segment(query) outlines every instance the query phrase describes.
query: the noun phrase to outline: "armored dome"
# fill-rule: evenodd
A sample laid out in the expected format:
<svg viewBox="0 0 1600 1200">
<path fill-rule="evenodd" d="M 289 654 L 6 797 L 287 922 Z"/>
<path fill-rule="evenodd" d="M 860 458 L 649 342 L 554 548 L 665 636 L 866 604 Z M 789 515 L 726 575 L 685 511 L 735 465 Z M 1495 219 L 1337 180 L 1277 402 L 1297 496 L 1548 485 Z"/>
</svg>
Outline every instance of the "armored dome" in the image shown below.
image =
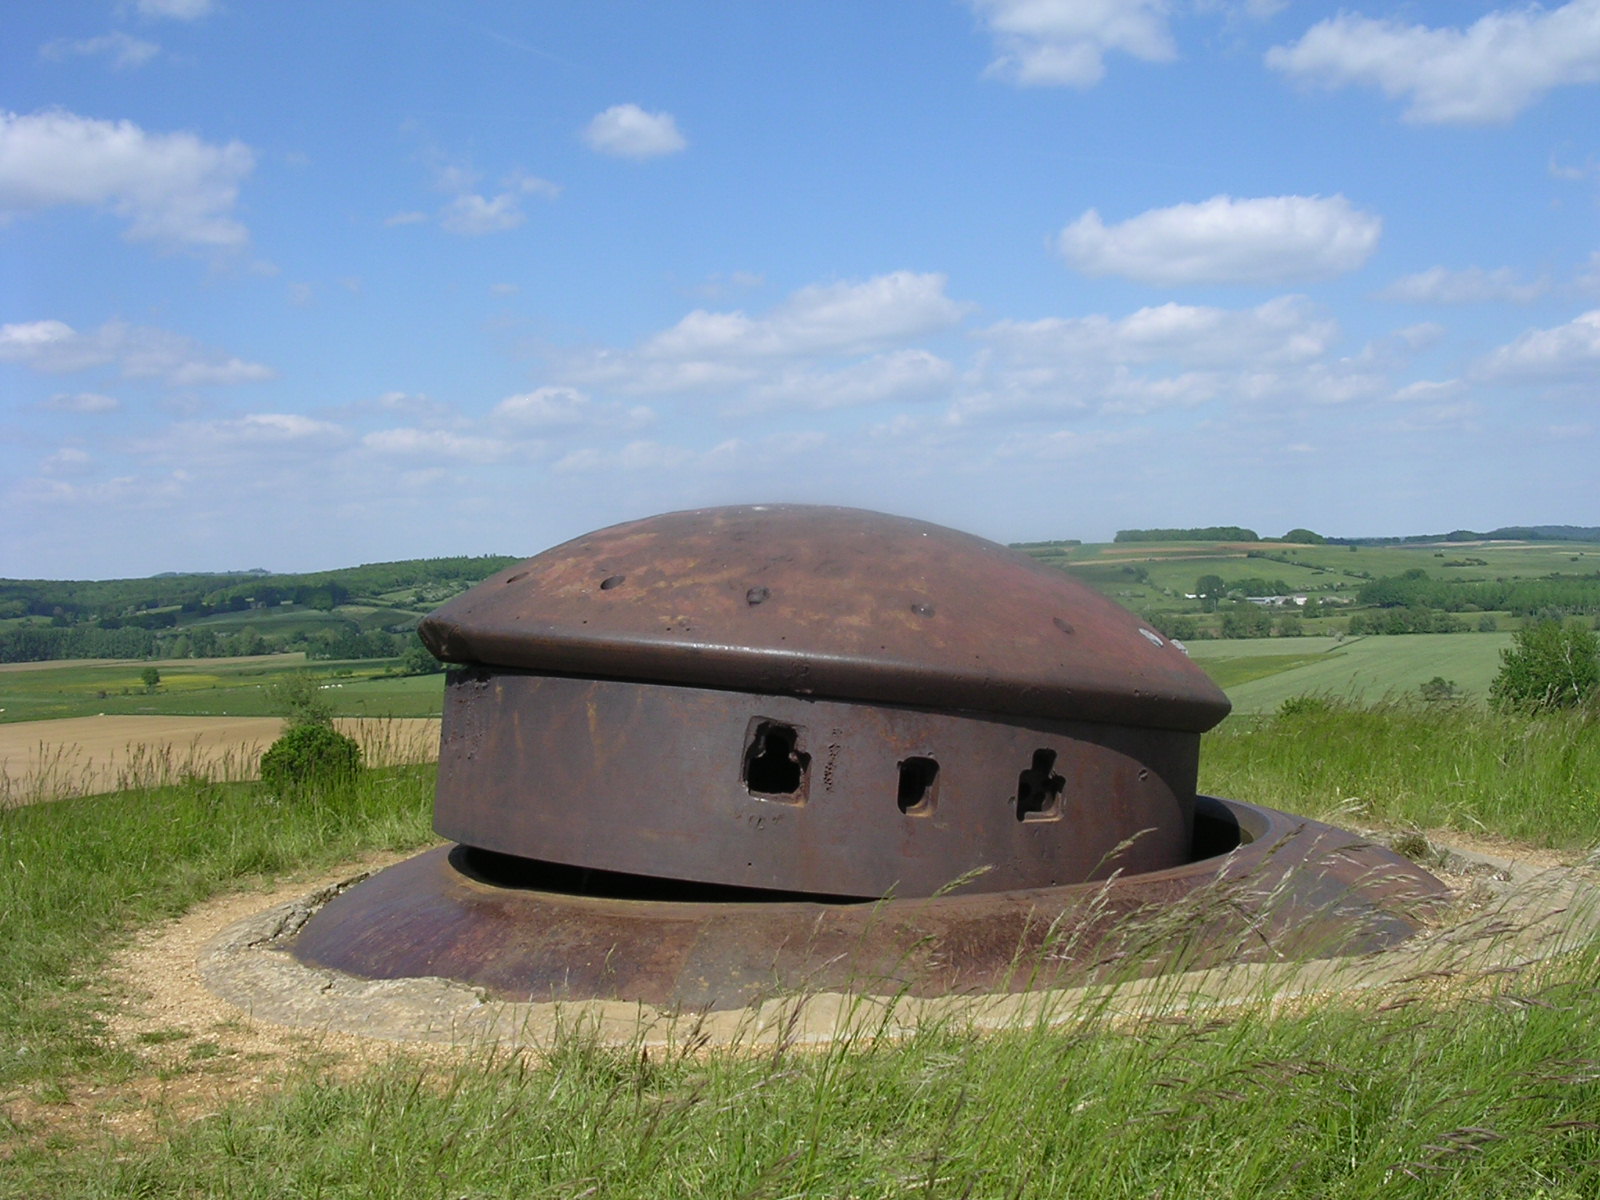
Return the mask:
<svg viewBox="0 0 1600 1200">
<path fill-rule="evenodd" d="M 1093 973 L 1131 954 L 1153 969 L 1280 953 L 1365 952 L 1409 937 L 1444 886 L 1408 862 L 1351 834 L 1266 809 L 1195 795 L 1201 733 L 1228 712 L 1228 701 L 1175 645 L 1113 602 L 1021 553 L 934 525 L 845 508 L 753 506 L 671 513 L 590 533 L 503 571 L 434 612 L 421 627 L 431 651 L 455 665 L 446 679 L 434 826 L 449 842 L 338 895 L 294 936 L 300 963 L 370 979 L 449 978 L 509 1000 L 608 998 L 702 1010 L 815 989 L 901 996 L 1029 987 Z M 1143 916 L 1180 904 L 1182 937 L 1150 939 Z"/>
<path fill-rule="evenodd" d="M 1127 610 L 1064 574 L 1007 547 L 925 522 L 848 508 L 772 505 L 684 511 L 619 525 L 582 536 L 496 574 L 427 617 L 418 631 L 434 655 L 447 662 L 744 691 L 1201 731 L 1218 723 L 1230 709 L 1225 695 L 1182 652 Z"/>
<path fill-rule="evenodd" d="M 754 506 L 674 513 L 590 533 L 501 572 L 429 615 L 420 632 L 435 655 L 460 666 L 447 679 L 435 829 L 477 850 L 587 870 L 804 896 L 932 895 L 959 879 L 974 890 L 1044 887 L 1181 864 L 1191 851 L 1199 734 L 1228 712 L 1228 700 L 1180 650 L 1124 609 L 1057 571 L 1005 547 L 926 523 L 845 508 Z"/>
</svg>

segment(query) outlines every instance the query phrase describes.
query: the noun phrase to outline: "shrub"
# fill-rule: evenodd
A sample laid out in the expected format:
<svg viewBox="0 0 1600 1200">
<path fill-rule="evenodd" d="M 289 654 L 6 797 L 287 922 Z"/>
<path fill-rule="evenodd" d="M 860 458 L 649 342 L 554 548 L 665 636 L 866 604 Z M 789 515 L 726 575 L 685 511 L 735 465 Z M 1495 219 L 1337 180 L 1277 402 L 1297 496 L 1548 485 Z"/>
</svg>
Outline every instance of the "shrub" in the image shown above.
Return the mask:
<svg viewBox="0 0 1600 1200">
<path fill-rule="evenodd" d="M 1591 630 L 1554 620 L 1543 620 L 1517 630 L 1512 647 L 1502 651 L 1502 667 L 1490 686 L 1490 700 L 1498 709 L 1535 711 L 1580 706 L 1600 689 L 1600 638 Z"/>
<path fill-rule="evenodd" d="M 1282 718 L 1292 718 L 1308 716 L 1321 716 L 1332 712 L 1335 706 L 1327 697 L 1309 694 L 1288 697 L 1280 704 L 1277 715 Z"/>
<path fill-rule="evenodd" d="M 291 731 L 302 726 L 331 726 L 332 706 L 328 698 L 322 695 L 316 676 L 301 671 L 286 676 L 268 687 L 268 696 L 274 707 L 284 714 L 286 729 Z"/>
<path fill-rule="evenodd" d="M 272 791 L 290 794 L 310 789 L 329 789 L 351 782 L 360 771 L 362 750 L 354 740 L 327 725 L 306 724 L 291 727 L 263 755 L 260 766 L 262 780 Z"/>
</svg>

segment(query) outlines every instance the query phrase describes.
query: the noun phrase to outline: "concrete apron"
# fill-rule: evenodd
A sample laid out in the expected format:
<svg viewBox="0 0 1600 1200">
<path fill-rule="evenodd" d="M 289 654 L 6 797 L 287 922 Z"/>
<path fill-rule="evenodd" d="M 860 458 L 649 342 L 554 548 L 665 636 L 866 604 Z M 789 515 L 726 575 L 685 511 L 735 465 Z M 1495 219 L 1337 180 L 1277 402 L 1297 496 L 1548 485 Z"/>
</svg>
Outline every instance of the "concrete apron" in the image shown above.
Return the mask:
<svg viewBox="0 0 1600 1200">
<path fill-rule="evenodd" d="M 524 1003 L 495 1000 L 478 989 L 439 978 L 369 980 L 301 964 L 285 948 L 309 917 L 364 874 L 233 923 L 206 946 L 198 964 L 205 986 L 256 1021 L 400 1042 L 541 1047 L 576 1031 L 612 1044 L 667 1050 L 819 1046 L 860 1037 L 904 1036 L 931 1024 L 982 1031 L 1094 1020 L 1115 1023 L 1247 1008 L 1294 1009 L 1343 994 L 1383 989 L 1415 994 L 1479 983 L 1578 951 L 1600 933 L 1600 883 L 1591 867 L 1541 870 L 1487 856 L 1451 850 L 1444 869 L 1471 877 L 1471 886 L 1451 917 L 1394 949 L 1358 957 L 1279 962 L 1241 962 L 1207 969 L 1067 987 L 927 998 L 802 991 L 736 1009 L 697 1012 L 664 1010 L 633 1002 L 596 1000 Z"/>
</svg>

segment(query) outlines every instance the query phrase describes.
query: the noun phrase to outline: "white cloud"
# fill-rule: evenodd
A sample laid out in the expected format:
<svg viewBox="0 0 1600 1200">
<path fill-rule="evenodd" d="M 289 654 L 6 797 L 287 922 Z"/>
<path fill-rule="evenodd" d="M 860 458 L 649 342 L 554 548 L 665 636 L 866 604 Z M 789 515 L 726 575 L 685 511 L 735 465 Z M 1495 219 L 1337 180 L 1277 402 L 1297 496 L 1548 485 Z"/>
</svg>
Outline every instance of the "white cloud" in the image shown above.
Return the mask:
<svg viewBox="0 0 1600 1200">
<path fill-rule="evenodd" d="M 552 199 L 560 195 L 561 189 L 559 185 L 521 171 L 514 172 L 503 181 L 502 189 L 491 197 L 469 190 L 476 180 L 465 168 L 454 167 L 441 170 L 439 185 L 443 190 L 452 190 L 458 193 L 439 210 L 440 225 L 448 232 L 465 236 L 478 236 L 515 229 L 527 219 L 521 207 L 524 197 L 537 195 Z M 390 225 L 409 223 L 413 214 L 399 214 L 385 222 Z"/>
<path fill-rule="evenodd" d="M 277 377 L 271 368 L 205 347 L 185 336 L 152 327 L 133 326 L 113 320 L 91 333 L 81 333 L 58 319 L 0 325 L 0 362 L 16 363 L 44 373 L 70 373 L 115 363 L 125 378 L 158 379 L 174 387 L 214 386 L 263 381 Z"/>
<path fill-rule="evenodd" d="M 519 198 L 510 193 L 500 193 L 491 200 L 477 194 L 468 193 L 455 197 L 440 212 L 440 224 L 448 232 L 471 236 L 503 231 L 517 227 L 526 219 L 520 208 Z"/>
<path fill-rule="evenodd" d="M 240 142 L 212 145 L 189 133 L 151 134 L 129 121 L 110 122 L 82 117 L 60 109 L 29 115 L 0 112 L 0 221 L 57 206 L 77 205 L 110 210 L 128 223 L 125 237 L 169 247 L 236 249 L 248 242 L 247 228 L 232 216 L 240 183 L 255 166 L 252 151 Z"/>
<path fill-rule="evenodd" d="M 1093 276 L 1116 275 L 1151 284 L 1243 283 L 1264 284 L 1331 277 L 1360 267 L 1375 249 L 1381 232 L 1382 219 L 1356 209 L 1344 196 L 1322 197 L 1287 196 L 1241 199 L 1220 195 L 1203 202 L 1150 210 L 1117 225 L 1106 226 L 1093 208 L 1064 229 L 1059 241 L 1061 251 L 1073 268 Z"/>
<path fill-rule="evenodd" d="M 1268 66 L 1305 83 L 1334 88 L 1355 84 L 1377 87 L 1390 98 L 1409 100 L 1404 119 L 1417 123 L 1487 124 L 1508 122 L 1554 87 L 1600 82 L 1600 0 L 1575 0 L 1551 11 L 1537 5 L 1491 12 L 1466 28 L 1434 28 L 1346 13 L 1316 23 L 1295 45 L 1272 48 L 1265 57 Z"/>
<path fill-rule="evenodd" d="M 1046 433 L 1031 432 L 1006 435 L 994 448 L 993 455 L 996 459 L 1025 459 L 1046 462 L 1059 462 L 1080 459 L 1099 454 L 1110 448 L 1126 445 L 1144 439 L 1146 434 L 1139 430 L 1092 431 L 1056 430 Z"/>
<path fill-rule="evenodd" d="M 655 414 L 645 406 L 626 407 L 615 403 L 594 403 L 582 390 L 565 386 L 544 386 L 530 392 L 513 395 L 501 401 L 490 414 L 492 419 L 507 427 L 523 430 L 567 430 L 587 427 L 600 428 L 639 428 L 652 422 Z"/>
<path fill-rule="evenodd" d="M 92 463 L 92 456 L 80 447 L 66 446 L 46 457 L 40 464 L 40 471 L 49 474 L 77 474 L 85 470 Z"/>
<path fill-rule="evenodd" d="M 1222 366 L 1240 363 L 1303 362 L 1325 354 L 1338 334 L 1337 324 L 1300 296 L 1278 297 L 1252 309 L 1238 310 L 1171 303 L 1140 309 L 1119 320 L 1097 314 L 1079 318 L 1047 318 L 1031 322 L 1001 321 L 978 334 L 1012 362 L 1063 362 L 1086 365 L 1168 362 L 1186 366 Z"/>
<path fill-rule="evenodd" d="M 213 0 L 138 0 L 137 8 L 140 15 L 149 18 L 162 18 L 182 20 L 196 20 L 209 15 L 213 10 Z"/>
<path fill-rule="evenodd" d="M 968 0 L 994 39 L 996 54 L 987 72 L 1020 85 L 1091 87 L 1105 76 L 1104 56 L 1109 52 L 1121 52 L 1145 62 L 1167 62 L 1176 58 L 1176 49 L 1168 27 L 1168 0 Z"/>
<path fill-rule="evenodd" d="M 177 422 L 159 434 L 135 440 L 130 447 L 137 454 L 160 460 L 183 462 L 185 468 L 200 471 L 223 465 L 235 465 L 243 458 L 289 454 L 299 458 L 309 450 L 333 450 L 348 441 L 348 433 L 340 426 L 297 413 L 252 413 L 219 420 Z"/>
<path fill-rule="evenodd" d="M 516 448 L 501 440 L 460 434 L 447 431 L 409 427 L 384 430 L 364 435 L 361 440 L 363 447 L 383 455 L 400 456 L 444 457 L 472 461 L 497 461 L 508 457 Z"/>
<path fill-rule="evenodd" d="M 383 223 L 388 227 L 393 227 L 426 222 L 429 218 L 427 213 L 416 211 L 407 211 L 394 214 L 386 218 Z"/>
<path fill-rule="evenodd" d="M 1564 380 L 1593 379 L 1600 368 L 1600 308 L 1582 314 L 1566 324 L 1552 328 L 1530 330 L 1488 355 L 1480 365 L 1480 374 L 1497 379 Z"/>
<path fill-rule="evenodd" d="M 107 56 L 115 69 L 130 69 L 143 66 L 160 52 L 160 45 L 118 31 L 85 39 L 55 39 L 41 47 L 40 55 L 50 61 L 62 61 L 69 56 Z"/>
<path fill-rule="evenodd" d="M 753 317 L 742 311 L 694 310 L 672 327 L 647 339 L 634 351 L 599 351 L 571 363 L 568 376 L 583 383 L 612 386 L 634 393 L 730 391 L 759 381 L 787 363 L 859 356 L 894 347 L 908 339 L 942 330 L 959 322 L 968 308 L 945 295 L 945 276 L 900 271 L 862 281 L 815 285 L 800 289 L 765 315 Z"/>
<path fill-rule="evenodd" d="M 796 355 L 863 352 L 885 344 L 951 326 L 960 320 L 966 307 L 945 296 L 946 276 L 898 271 L 857 283 L 816 284 L 800 289 L 765 318 L 750 318 L 741 311 L 714 313 L 698 309 L 646 343 L 643 353 L 660 358 L 714 358 L 787 357 Z"/>
<path fill-rule="evenodd" d="M 687 142 L 677 127 L 675 118 L 667 112 L 648 113 L 635 104 L 620 104 L 607 109 L 593 118 L 584 129 L 584 139 L 591 149 L 606 155 L 642 160 L 676 153 L 686 149 Z"/>
<path fill-rule="evenodd" d="M 825 410 L 890 402 L 909 403 L 937 398 L 948 394 L 958 374 L 952 364 L 925 350 L 904 349 L 874 356 L 833 371 L 817 371 L 791 367 L 751 389 L 747 400 L 737 406 L 737 411 L 800 410 Z"/>
<path fill-rule="evenodd" d="M 120 401 L 112 396 L 91 392 L 58 393 L 45 402 L 45 407 L 57 411 L 85 413 L 100 413 L 114 411 L 120 407 Z"/>
<path fill-rule="evenodd" d="M 727 439 L 705 450 L 647 440 L 631 441 L 616 449 L 585 448 L 571 452 L 557 462 L 553 469 L 563 473 L 619 470 L 631 473 L 658 471 L 702 471 L 748 464 L 745 443 L 738 439 Z"/>
<path fill-rule="evenodd" d="M 56 373 L 71 372 L 102 364 L 112 357 L 103 348 L 59 320 L 46 320 L 0 325 L 0 362 L 19 363 L 41 371 Z"/>
<path fill-rule="evenodd" d="M 1462 380 L 1420 380 L 1404 386 L 1394 392 L 1390 399 L 1398 403 L 1413 403 L 1436 404 L 1444 400 L 1452 399 L 1460 394 L 1464 386 Z"/>
<path fill-rule="evenodd" d="M 1416 303 L 1454 304 L 1499 301 L 1529 303 L 1549 290 L 1547 281 L 1519 281 L 1511 268 L 1501 268 L 1487 271 L 1475 266 L 1457 270 L 1436 266 L 1425 271 L 1400 278 L 1383 290 L 1379 295 L 1385 299 Z"/>
<path fill-rule="evenodd" d="M 1084 317 L 1000 322 L 977 333 L 985 348 L 962 378 L 947 419 L 968 427 L 999 417 L 1058 417 L 1069 414 L 1135 414 L 1191 408 L 1208 403 L 1289 405 L 1297 410 L 1311 404 L 1339 404 L 1376 397 L 1387 387 L 1383 371 L 1405 363 L 1406 336 L 1386 340 L 1382 354 L 1369 347 L 1350 359 L 1331 357 L 1339 325 L 1302 297 L 1285 296 L 1246 310 L 1168 304 L 1139 310 L 1119 319 L 1097 314 Z"/>
<path fill-rule="evenodd" d="M 56 478 L 35 478 L 22 481 L 15 490 L 14 495 L 19 503 L 60 506 L 71 505 L 102 505 L 124 511 L 131 508 L 140 508 L 176 499 L 184 493 L 187 478 L 183 472 L 177 470 L 165 478 L 143 479 L 133 476 L 120 476 L 90 483 L 75 483 Z"/>
</svg>

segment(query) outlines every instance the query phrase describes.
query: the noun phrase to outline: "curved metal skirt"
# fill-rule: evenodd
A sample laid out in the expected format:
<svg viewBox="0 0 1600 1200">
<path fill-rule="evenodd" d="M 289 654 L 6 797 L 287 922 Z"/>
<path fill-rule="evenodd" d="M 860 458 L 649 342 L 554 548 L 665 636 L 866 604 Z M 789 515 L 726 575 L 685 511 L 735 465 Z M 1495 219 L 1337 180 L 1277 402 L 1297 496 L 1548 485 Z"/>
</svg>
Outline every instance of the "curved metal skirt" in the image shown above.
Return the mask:
<svg viewBox="0 0 1600 1200">
<path fill-rule="evenodd" d="M 475 987 L 500 1000 L 525 1001 L 609 999 L 692 1010 L 740 1008 L 781 994 L 805 991 L 925 996 L 1009 991 L 1218 965 L 1222 962 L 1366 954 L 1400 944 L 1423 927 L 1450 895 L 1444 884 L 1407 860 L 1348 831 L 1267 808 L 1200 796 L 1196 811 L 1195 862 L 1175 868 L 1066 887 L 856 903 L 754 899 L 724 888 L 687 900 L 650 893 L 654 881 L 631 879 L 632 889 L 601 895 L 572 890 L 572 869 L 520 860 L 504 861 L 456 846 L 439 847 L 378 873 L 329 902 L 304 925 L 290 951 L 303 963 L 370 979 L 442 977 Z"/>
</svg>

